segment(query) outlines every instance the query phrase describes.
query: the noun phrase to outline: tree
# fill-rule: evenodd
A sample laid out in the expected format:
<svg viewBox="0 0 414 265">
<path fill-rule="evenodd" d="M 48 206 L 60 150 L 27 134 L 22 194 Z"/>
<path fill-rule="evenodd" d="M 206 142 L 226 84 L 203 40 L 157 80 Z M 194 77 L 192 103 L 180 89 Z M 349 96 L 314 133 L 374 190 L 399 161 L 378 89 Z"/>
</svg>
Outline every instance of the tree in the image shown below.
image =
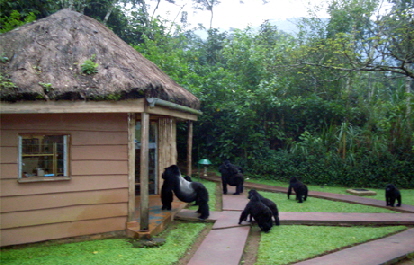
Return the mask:
<svg viewBox="0 0 414 265">
<path fill-rule="evenodd" d="M 322 39 L 319 44 L 320 53 L 328 53 L 333 55 L 332 59 L 319 61 L 302 60 L 302 64 L 350 72 L 367 71 L 394 72 L 414 79 L 414 72 L 412 65 L 414 62 L 414 15 L 413 17 L 414 4 L 395 4 L 393 8 L 386 14 L 382 16 L 378 15 L 374 17 L 378 12 L 375 8 L 379 5 L 374 6 L 375 2 L 368 2 L 360 0 L 347 1 L 339 0 L 333 0 L 330 6 L 330 13 L 332 17 L 326 29 L 327 33 L 326 38 Z"/>
<path fill-rule="evenodd" d="M 214 7 L 220 3 L 220 1 L 218 0 L 193 0 L 195 5 L 194 5 L 196 9 L 205 10 L 211 11 L 210 12 L 210 23 L 209 28 L 212 29 L 213 20 L 214 14 Z"/>
</svg>

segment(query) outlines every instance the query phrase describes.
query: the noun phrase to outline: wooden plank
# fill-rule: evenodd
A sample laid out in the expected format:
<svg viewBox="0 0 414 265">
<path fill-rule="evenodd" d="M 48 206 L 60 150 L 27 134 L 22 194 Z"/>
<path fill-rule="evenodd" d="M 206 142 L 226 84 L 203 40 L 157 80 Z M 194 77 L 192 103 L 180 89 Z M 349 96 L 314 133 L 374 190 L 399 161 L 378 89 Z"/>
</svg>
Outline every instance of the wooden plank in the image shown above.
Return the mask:
<svg viewBox="0 0 414 265">
<path fill-rule="evenodd" d="M 176 135 L 176 120 L 170 117 L 168 118 L 160 118 L 159 123 L 158 150 L 159 160 L 158 169 L 159 175 L 158 173 L 160 183 L 162 183 L 162 179 L 161 177 L 163 172 L 165 168 L 177 163 Z M 159 192 L 161 189 L 161 185 L 159 185 Z"/>
<path fill-rule="evenodd" d="M 47 240 L 66 238 L 103 233 L 113 231 L 126 230 L 126 217 L 114 217 L 116 218 L 111 218 L 96 220 L 60 223 L 45 225 L 27 227 L 3 230 L 1 230 L 1 247 L 5 246 L 29 243 Z"/>
<path fill-rule="evenodd" d="M 128 136 L 127 131 L 123 132 L 91 131 L 64 131 L 64 133 L 71 134 L 72 146 L 89 145 L 117 145 L 122 144 L 126 145 Z M 51 134 L 55 132 L 52 131 L 38 130 L 33 128 L 29 130 L 12 129 L 8 130 L 2 129 L 0 133 L 1 135 L 0 139 L 2 147 L 18 147 L 18 137 L 19 133 L 45 133 Z"/>
<path fill-rule="evenodd" d="M 128 221 L 133 221 L 135 216 L 135 158 L 136 160 L 135 153 L 135 139 L 136 135 L 135 134 L 136 118 L 135 114 L 131 113 L 128 116 Z"/>
<path fill-rule="evenodd" d="M 193 123 L 194 122 L 190 121 L 188 123 L 188 135 L 187 154 L 187 175 L 190 176 L 192 175 L 192 154 L 193 136 Z"/>
<path fill-rule="evenodd" d="M 72 163 L 72 176 L 77 176 L 100 175 L 128 175 L 128 169 L 127 160 L 122 161 L 102 160 L 74 160 L 73 158 Z"/>
<path fill-rule="evenodd" d="M 24 183 L 18 183 L 17 179 L 0 179 L 0 186 L 1 196 L 35 195 L 36 194 L 62 193 L 67 192 L 86 191 L 95 190 L 108 190 L 120 188 L 128 188 L 128 181 L 126 173 L 125 175 L 89 176 L 75 176 L 69 181 L 44 182 Z"/>
<path fill-rule="evenodd" d="M 144 98 L 140 99 L 132 99 L 116 101 L 69 101 L 65 100 L 53 101 L 28 101 L 12 103 L 4 102 L 0 102 L 0 109 L 2 114 L 18 114 L 41 113 L 113 113 L 144 112 Z"/>
<path fill-rule="evenodd" d="M 111 144 L 116 145 L 127 145 L 128 135 L 127 131 L 123 132 L 106 132 L 102 131 L 98 132 L 94 131 L 93 132 L 83 131 L 70 131 L 71 136 L 72 146 L 79 146 L 84 145 L 88 146 L 93 145 L 107 145 Z"/>
<path fill-rule="evenodd" d="M 11 164 L 2 164 L 4 163 L 0 164 L 0 179 L 12 179 L 16 181 L 18 176 L 18 165 L 17 163 Z"/>
<path fill-rule="evenodd" d="M 18 151 L 17 147 L 0 147 L 0 159 L 1 163 L 8 164 L 13 164 L 18 162 Z"/>
<path fill-rule="evenodd" d="M 18 145 L 18 132 L 14 130 L 3 130 L 2 125 L 1 127 L 2 123 L 0 126 L 0 146 L 5 147 L 17 147 Z M 1 119 L 3 117 L 0 117 L 0 121 Z"/>
<path fill-rule="evenodd" d="M 174 117 L 186 120 L 197 121 L 198 119 L 198 115 L 186 113 L 187 112 L 182 112 L 178 110 L 175 110 L 170 108 L 158 106 L 153 106 L 155 107 L 147 107 L 145 111 L 149 114 L 154 115 L 161 115 L 163 116 Z"/>
<path fill-rule="evenodd" d="M 102 145 L 96 146 L 93 145 L 89 146 L 72 146 L 71 150 L 72 158 L 76 160 L 94 160 L 92 159 L 99 160 L 127 160 L 127 145 Z"/>
<path fill-rule="evenodd" d="M 16 212 L 2 213 L 0 216 L 1 228 L 6 229 L 29 226 L 48 224 L 64 222 L 82 221 L 85 220 L 101 219 L 115 217 L 127 216 L 127 203 L 120 203 L 116 204 L 109 204 L 87 205 L 80 205 L 31 211 Z"/>
<path fill-rule="evenodd" d="M 141 199 L 140 202 L 140 227 L 141 231 L 147 231 L 149 228 L 149 193 L 148 184 L 149 178 L 148 174 L 149 170 L 148 167 L 149 157 L 149 126 L 150 128 L 149 119 L 149 114 L 143 113 L 141 115 L 141 138 L 140 161 L 140 183 L 141 181 L 140 190 Z"/>
<path fill-rule="evenodd" d="M 128 199 L 127 188 L 119 188 L 117 189 L 105 190 L 63 193 L 56 193 L 40 195 L 15 196 L 1 197 L 0 204 L 0 210 L 2 213 L 9 212 L 24 211 L 54 208 L 76 205 L 88 205 L 112 203 L 127 203 Z"/>
<path fill-rule="evenodd" d="M 29 133 L 42 132 L 47 133 L 58 132 L 65 133 L 78 130 L 89 131 L 95 131 L 99 132 L 104 131 L 113 132 L 117 131 L 122 132 L 127 132 L 127 118 L 126 114 L 109 113 L 105 114 L 37 114 L 29 114 L 21 115 L 17 114 L 3 115 L 1 117 L 1 126 L 2 130 L 12 130 L 19 131 L 19 133 Z"/>
<path fill-rule="evenodd" d="M 71 151 L 72 161 L 70 165 L 72 169 L 72 176 L 83 175 L 111 175 L 126 174 L 128 173 L 127 164 L 127 145 L 114 145 L 112 146 L 72 146 Z M 5 179 L 10 178 L 17 179 L 18 175 L 18 156 L 17 147 L 1 147 L 0 150 L 1 154 L 0 175 L 0 179 Z"/>
</svg>

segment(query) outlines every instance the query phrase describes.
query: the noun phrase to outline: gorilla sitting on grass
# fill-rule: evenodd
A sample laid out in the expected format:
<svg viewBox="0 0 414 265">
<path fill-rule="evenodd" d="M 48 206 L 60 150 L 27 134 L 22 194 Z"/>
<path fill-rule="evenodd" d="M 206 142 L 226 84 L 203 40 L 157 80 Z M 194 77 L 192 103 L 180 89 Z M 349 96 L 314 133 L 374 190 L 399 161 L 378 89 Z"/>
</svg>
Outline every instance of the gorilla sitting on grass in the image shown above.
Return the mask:
<svg viewBox="0 0 414 265">
<path fill-rule="evenodd" d="M 205 186 L 198 182 L 191 182 L 182 177 L 179 169 L 177 165 L 172 165 L 164 170 L 162 177 L 164 179 L 161 192 L 162 210 L 171 210 L 171 204 L 173 200 L 173 192 L 180 201 L 188 203 L 195 202 L 198 206 L 199 220 L 206 220 L 209 216 L 208 196 L 208 192 Z"/>
<path fill-rule="evenodd" d="M 227 185 L 234 186 L 236 186 L 236 192 L 232 195 L 238 195 L 243 192 L 243 182 L 244 184 L 243 172 L 242 168 L 239 167 L 232 164 L 229 160 L 225 160 L 223 164 L 219 167 L 219 171 L 221 174 L 222 178 L 223 194 L 227 194 Z"/>
<path fill-rule="evenodd" d="M 248 194 L 248 198 L 250 199 L 254 196 L 258 196 L 260 198 L 261 202 L 267 206 L 268 206 L 271 211 L 275 221 L 275 225 L 279 225 L 279 212 L 276 204 L 272 201 L 271 200 L 264 197 L 255 190 L 253 189 L 251 190 L 250 190 Z M 253 216 L 250 216 L 250 222 L 252 217 Z"/>
<path fill-rule="evenodd" d="M 299 203 L 303 203 L 301 202 L 306 201 L 308 193 L 308 189 L 307 186 L 300 181 L 295 177 L 291 177 L 289 184 L 288 191 L 288 198 L 289 200 L 291 193 L 292 195 L 292 189 L 294 190 L 296 195 L 296 199 L 298 202 Z"/>
<path fill-rule="evenodd" d="M 386 205 L 389 206 L 394 207 L 395 202 L 397 201 L 397 205 L 395 206 L 400 207 L 401 205 L 401 196 L 400 192 L 394 185 L 390 184 L 389 183 L 386 187 Z"/>
<path fill-rule="evenodd" d="M 272 217 L 272 213 L 268 206 L 267 206 L 261 202 L 260 196 L 257 194 L 252 194 L 252 195 L 249 202 L 245 207 L 245 208 L 241 214 L 239 220 L 238 224 L 242 224 L 242 221 L 246 221 L 249 214 L 250 214 L 257 223 L 261 230 L 267 233 L 270 231 L 273 225 Z"/>
</svg>

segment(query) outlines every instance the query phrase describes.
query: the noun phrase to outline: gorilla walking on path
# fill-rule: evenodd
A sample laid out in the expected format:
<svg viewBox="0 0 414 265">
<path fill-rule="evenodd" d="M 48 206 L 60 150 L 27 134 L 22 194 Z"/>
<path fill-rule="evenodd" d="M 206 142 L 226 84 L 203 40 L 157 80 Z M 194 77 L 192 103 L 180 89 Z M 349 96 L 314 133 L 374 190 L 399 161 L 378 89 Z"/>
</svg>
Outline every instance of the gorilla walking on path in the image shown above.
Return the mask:
<svg viewBox="0 0 414 265">
<path fill-rule="evenodd" d="M 229 160 L 225 160 L 223 164 L 219 167 L 219 172 L 221 173 L 223 190 L 223 194 L 227 194 L 227 185 L 234 186 L 236 186 L 236 191 L 233 195 L 238 195 L 242 193 L 243 193 L 243 182 L 244 184 L 243 172 L 242 168 L 239 167 L 232 164 Z"/>
</svg>

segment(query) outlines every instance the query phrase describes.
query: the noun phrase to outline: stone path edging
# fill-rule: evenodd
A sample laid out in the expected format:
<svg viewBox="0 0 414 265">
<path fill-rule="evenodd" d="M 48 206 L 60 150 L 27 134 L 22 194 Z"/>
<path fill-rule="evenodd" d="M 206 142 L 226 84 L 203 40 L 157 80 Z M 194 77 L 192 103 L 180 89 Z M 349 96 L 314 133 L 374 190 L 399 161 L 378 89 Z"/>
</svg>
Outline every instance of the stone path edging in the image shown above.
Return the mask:
<svg viewBox="0 0 414 265">
<path fill-rule="evenodd" d="M 414 228 L 412 228 L 388 237 L 371 241 L 352 247 L 343 249 L 330 254 L 296 263 L 294 265 L 371 265 L 390 264 L 403 258 L 414 251 Z"/>
<path fill-rule="evenodd" d="M 248 200 L 245 196 L 223 195 L 223 212 L 211 212 L 207 221 L 214 222 L 213 227 L 188 263 L 188 265 L 239 265 L 242 259 L 243 251 L 251 226 L 247 221 L 238 226 L 238 219 Z M 397 260 L 409 254 L 414 252 L 414 228 L 413 228 L 382 239 L 379 239 L 348 248 L 320 257 L 314 258 L 297 263 L 297 265 L 351 265 L 370 265 L 389 264 L 388 262 Z M 401 212 L 393 213 L 344 213 L 300 212 L 280 212 L 280 225 L 294 224 L 319 225 L 414 225 L 414 206 L 408 205 L 402 205 Z M 310 192 L 310 196 L 352 203 L 357 203 L 395 210 L 394 208 L 383 206 L 386 202 L 354 195 L 342 195 L 319 192 Z M 287 187 L 268 186 L 252 183 L 245 183 L 245 191 L 252 188 L 265 191 L 287 193 Z M 196 212 L 184 209 L 174 217 L 179 220 L 198 220 Z M 218 177 L 211 180 L 209 176 L 208 180 L 218 181 Z"/>
</svg>

